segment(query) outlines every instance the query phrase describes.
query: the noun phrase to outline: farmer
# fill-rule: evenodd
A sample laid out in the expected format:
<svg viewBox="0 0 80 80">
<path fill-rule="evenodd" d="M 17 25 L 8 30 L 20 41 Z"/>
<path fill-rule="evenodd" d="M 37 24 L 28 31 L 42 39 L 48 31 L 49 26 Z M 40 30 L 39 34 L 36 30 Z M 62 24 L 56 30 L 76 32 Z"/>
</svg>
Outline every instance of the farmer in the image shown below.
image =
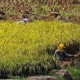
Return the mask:
<svg viewBox="0 0 80 80">
<path fill-rule="evenodd" d="M 56 64 L 60 65 L 60 67 L 64 67 L 70 65 L 71 63 L 71 58 L 75 56 L 70 54 L 69 54 L 65 52 L 64 48 L 65 48 L 64 44 L 60 44 L 58 47 L 58 48 L 55 52 L 55 56 Z"/>
<path fill-rule="evenodd" d="M 29 21 L 27 17 L 23 15 L 22 14 L 23 19 L 22 20 L 17 22 L 18 23 L 27 23 Z"/>
<path fill-rule="evenodd" d="M 23 19 L 24 24 L 25 23 L 28 22 L 28 18 L 26 17 L 24 18 Z"/>
</svg>

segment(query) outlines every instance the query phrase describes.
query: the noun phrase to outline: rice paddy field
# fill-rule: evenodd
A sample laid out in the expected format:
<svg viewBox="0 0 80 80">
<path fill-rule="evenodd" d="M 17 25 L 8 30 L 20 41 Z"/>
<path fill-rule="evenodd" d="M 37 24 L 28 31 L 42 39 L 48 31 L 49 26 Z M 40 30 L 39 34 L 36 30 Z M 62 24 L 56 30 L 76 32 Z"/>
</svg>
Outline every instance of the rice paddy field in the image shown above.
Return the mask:
<svg viewBox="0 0 80 80">
<path fill-rule="evenodd" d="M 80 25 L 78 24 L 67 23 L 58 21 L 36 21 L 31 23 L 25 23 L 27 24 L 21 23 L 19 24 L 15 22 L 0 22 L 0 78 L 9 78 L 13 76 L 22 76 L 22 77 L 30 75 L 38 75 L 47 74 L 50 70 L 54 69 L 54 55 L 53 55 L 55 50 L 60 43 L 64 43 L 65 45 L 71 49 L 71 46 L 75 44 L 74 49 L 76 52 L 76 46 L 78 47 L 78 51 L 80 47 Z"/>
</svg>

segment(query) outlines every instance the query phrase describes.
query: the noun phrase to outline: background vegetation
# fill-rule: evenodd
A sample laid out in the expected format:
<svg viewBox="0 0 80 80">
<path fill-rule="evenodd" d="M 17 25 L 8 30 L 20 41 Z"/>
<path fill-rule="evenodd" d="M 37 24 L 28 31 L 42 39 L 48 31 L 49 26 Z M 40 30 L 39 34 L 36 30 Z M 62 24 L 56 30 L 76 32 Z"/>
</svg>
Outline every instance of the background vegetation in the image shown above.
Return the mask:
<svg viewBox="0 0 80 80">
<path fill-rule="evenodd" d="M 80 7 L 79 3 L 80 5 L 80 0 L 0 0 L 0 11 L 1 11 L 5 12 L 6 16 L 6 19 L 11 20 L 18 20 L 22 19 L 22 15 L 26 15 L 30 20 L 31 21 L 33 21 L 37 19 L 38 20 L 52 20 L 56 19 L 69 22 L 70 20 L 70 22 L 74 22 L 75 24 L 75 22 L 80 23 Z M 55 12 L 59 13 L 59 15 L 57 16 L 54 15 L 54 11 Z"/>
</svg>

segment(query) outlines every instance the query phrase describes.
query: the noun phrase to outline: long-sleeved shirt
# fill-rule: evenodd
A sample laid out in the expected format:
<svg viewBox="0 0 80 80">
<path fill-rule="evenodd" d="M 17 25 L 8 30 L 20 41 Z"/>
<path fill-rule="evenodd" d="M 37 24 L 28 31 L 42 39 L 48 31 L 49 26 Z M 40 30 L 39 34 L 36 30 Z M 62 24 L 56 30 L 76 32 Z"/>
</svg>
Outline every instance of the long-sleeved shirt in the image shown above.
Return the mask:
<svg viewBox="0 0 80 80">
<path fill-rule="evenodd" d="M 25 18 L 24 17 L 23 22 L 27 23 L 25 22 L 28 22 L 28 20 L 29 19 Z"/>
<path fill-rule="evenodd" d="M 65 59 L 70 60 L 71 57 L 73 57 L 73 55 L 66 53 L 64 50 L 61 52 L 57 50 L 55 52 L 55 58 L 61 60 L 67 60 Z"/>
</svg>

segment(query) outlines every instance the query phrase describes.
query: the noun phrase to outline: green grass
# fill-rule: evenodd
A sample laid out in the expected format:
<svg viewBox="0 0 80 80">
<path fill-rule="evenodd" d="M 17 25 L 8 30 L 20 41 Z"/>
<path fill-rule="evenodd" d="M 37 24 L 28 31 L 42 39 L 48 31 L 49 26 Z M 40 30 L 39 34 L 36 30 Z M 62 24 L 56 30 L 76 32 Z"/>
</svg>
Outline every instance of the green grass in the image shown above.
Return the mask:
<svg viewBox="0 0 80 80">
<path fill-rule="evenodd" d="M 67 69 L 70 73 L 72 76 L 74 80 L 80 80 L 80 69 L 79 69 L 75 67 L 68 67 Z"/>
<path fill-rule="evenodd" d="M 80 25 L 68 23 L 65 23 L 57 21 L 46 22 L 44 21 L 37 21 L 33 23 L 22 24 L 18 24 L 14 22 L 13 23 L 7 22 L 0 22 L 0 70 L 1 75 L 2 74 L 8 73 L 7 74 L 5 74 L 9 76 L 10 74 L 15 75 L 25 75 L 41 74 L 45 74 L 49 71 L 54 68 L 54 56 L 50 55 L 50 53 L 48 53 L 47 49 L 54 50 L 55 46 L 56 44 L 56 47 L 59 43 L 63 43 L 67 46 L 70 46 L 68 45 L 73 44 L 73 40 L 74 41 L 80 42 L 80 33 L 79 35 L 80 29 Z M 3 73 L 1 73 L 1 72 L 5 72 Z"/>
</svg>

